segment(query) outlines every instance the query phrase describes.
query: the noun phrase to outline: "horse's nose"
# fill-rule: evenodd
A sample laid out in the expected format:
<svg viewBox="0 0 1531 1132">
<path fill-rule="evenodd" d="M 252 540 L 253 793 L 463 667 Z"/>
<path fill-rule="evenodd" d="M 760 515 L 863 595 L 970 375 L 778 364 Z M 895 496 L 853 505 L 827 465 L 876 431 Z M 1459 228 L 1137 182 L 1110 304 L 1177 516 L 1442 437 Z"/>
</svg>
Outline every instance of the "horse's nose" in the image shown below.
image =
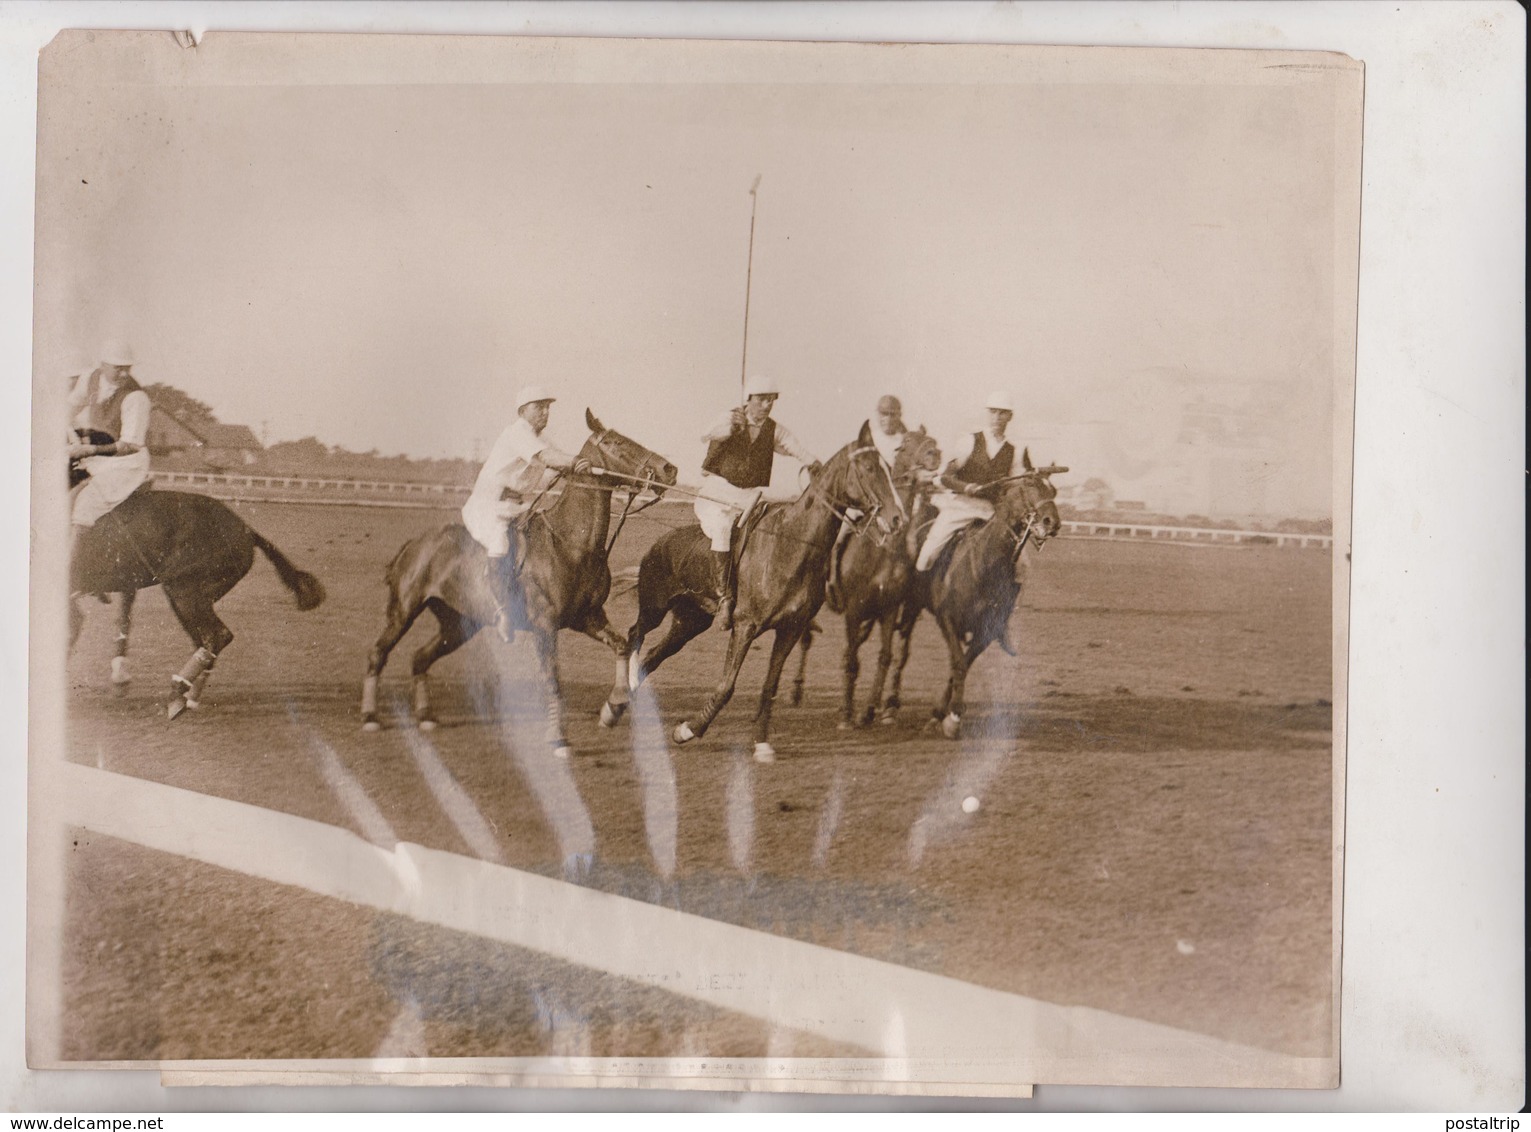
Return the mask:
<svg viewBox="0 0 1531 1132">
<path fill-rule="evenodd" d="M 662 469 L 666 482 L 672 485 L 677 482 L 678 476 L 678 470 L 675 465 L 665 461 Z"/>
</svg>

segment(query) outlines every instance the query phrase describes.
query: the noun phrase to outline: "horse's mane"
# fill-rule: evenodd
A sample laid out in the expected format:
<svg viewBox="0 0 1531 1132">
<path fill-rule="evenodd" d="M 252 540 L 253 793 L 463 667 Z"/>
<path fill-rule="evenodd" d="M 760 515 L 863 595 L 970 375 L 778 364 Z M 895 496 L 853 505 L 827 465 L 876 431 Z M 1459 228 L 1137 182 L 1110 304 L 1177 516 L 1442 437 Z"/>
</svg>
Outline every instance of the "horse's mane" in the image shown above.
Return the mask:
<svg viewBox="0 0 1531 1132">
<path fill-rule="evenodd" d="M 965 549 L 976 565 L 987 568 L 991 558 L 1009 560 L 1017 537 L 1010 518 L 1025 517 L 1024 504 L 1014 504 L 1011 500 L 1019 500 L 1026 490 L 1024 477 L 1035 473 L 1023 472 L 1015 477 L 1015 482 L 1006 489 L 996 503 L 994 516 L 966 533 L 954 551 L 953 559 Z M 1007 518 L 1001 510 L 1017 507 L 1018 515 Z M 994 545 L 1002 548 L 1003 554 L 995 556 Z"/>
</svg>

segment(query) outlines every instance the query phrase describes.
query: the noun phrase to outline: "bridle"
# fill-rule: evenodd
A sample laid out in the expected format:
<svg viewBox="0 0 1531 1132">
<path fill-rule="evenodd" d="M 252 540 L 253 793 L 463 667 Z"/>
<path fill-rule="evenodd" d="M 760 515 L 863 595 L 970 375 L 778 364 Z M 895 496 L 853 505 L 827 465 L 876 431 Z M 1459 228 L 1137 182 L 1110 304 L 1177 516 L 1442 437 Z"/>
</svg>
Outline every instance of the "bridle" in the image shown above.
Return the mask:
<svg viewBox="0 0 1531 1132">
<path fill-rule="evenodd" d="M 1028 504 L 1018 534 L 1013 523 L 1005 523 L 1001 527 L 1014 544 L 1014 549 L 1010 556 L 1013 561 L 1019 558 L 1029 540 L 1039 552 L 1051 536 L 1044 533 L 1038 521 L 1041 508 L 1050 499 L 1042 499 Z M 1019 482 L 1043 482 L 1052 469 L 1036 469 L 1007 478 Z"/>
<path fill-rule="evenodd" d="M 613 471 L 607 468 L 592 469 L 589 473 L 598 483 L 603 480 L 623 480 L 620 485 L 607 485 L 613 490 L 618 486 L 626 488 L 625 500 L 606 544 L 608 557 L 628 517 L 639 514 L 660 501 L 663 493 L 655 489 L 655 476 L 647 457 L 657 455 L 645 449 L 646 454 L 643 464 L 644 476 L 635 476 Z M 587 446 L 593 447 L 604 462 L 618 462 L 624 458 L 624 453 L 607 448 L 607 440 L 615 434 L 625 441 L 614 429 L 608 427 L 600 430 L 587 441 Z M 649 500 L 634 509 L 633 502 L 646 490 L 654 490 Z M 570 486 L 590 486 L 576 483 L 571 478 Z"/>
<path fill-rule="evenodd" d="M 814 493 L 813 502 L 824 506 L 859 536 L 870 537 L 882 546 L 885 540 L 881 534 L 872 533 L 876 529 L 873 525 L 881 512 L 882 504 L 878 502 L 853 503 L 848 499 L 831 499 L 827 489 L 819 489 L 817 484 L 810 482 L 809 491 Z M 859 466 L 856 458 L 866 453 L 877 453 L 876 447 L 868 445 L 851 449 L 846 453 L 847 469 L 845 473 L 846 485 L 841 495 L 859 495 L 865 500 L 875 500 L 875 492 L 869 489 L 866 471 Z M 886 477 L 890 488 L 897 495 L 891 473 L 878 455 L 877 470 Z M 851 509 L 860 512 L 857 518 L 850 514 Z"/>
</svg>

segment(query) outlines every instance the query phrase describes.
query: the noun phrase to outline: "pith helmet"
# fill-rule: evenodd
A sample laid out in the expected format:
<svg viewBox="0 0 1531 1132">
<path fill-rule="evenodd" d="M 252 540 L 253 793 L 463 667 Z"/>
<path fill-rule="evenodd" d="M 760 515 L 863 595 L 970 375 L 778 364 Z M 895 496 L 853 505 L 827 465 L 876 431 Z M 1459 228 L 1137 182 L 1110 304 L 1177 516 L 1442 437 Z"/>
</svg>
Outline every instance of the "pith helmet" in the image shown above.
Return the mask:
<svg viewBox="0 0 1531 1132">
<path fill-rule="evenodd" d="M 751 376 L 747 379 L 744 392 L 746 399 L 757 395 L 780 396 L 780 390 L 777 383 L 773 379 L 756 374 Z"/>
<path fill-rule="evenodd" d="M 1007 391 L 996 391 L 991 393 L 985 403 L 986 409 L 1000 410 L 1013 413 L 1014 409 L 1011 397 Z"/>
<path fill-rule="evenodd" d="M 135 358 L 130 346 L 123 342 L 119 341 L 110 343 L 103 347 L 101 361 L 106 364 L 118 366 L 131 366 L 135 364 Z"/>
<path fill-rule="evenodd" d="M 551 402 L 557 399 L 543 387 L 535 384 L 524 386 L 519 394 L 516 404 L 517 411 L 528 405 L 546 401 Z"/>
</svg>

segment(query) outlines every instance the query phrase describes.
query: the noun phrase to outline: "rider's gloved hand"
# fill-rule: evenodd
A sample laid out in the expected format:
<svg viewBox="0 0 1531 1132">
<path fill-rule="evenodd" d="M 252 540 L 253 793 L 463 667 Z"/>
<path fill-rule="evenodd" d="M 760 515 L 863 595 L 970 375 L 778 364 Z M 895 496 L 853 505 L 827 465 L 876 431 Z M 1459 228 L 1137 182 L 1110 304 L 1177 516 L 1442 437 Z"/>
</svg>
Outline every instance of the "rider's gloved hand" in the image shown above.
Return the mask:
<svg viewBox="0 0 1531 1132">
<path fill-rule="evenodd" d="M 96 446 L 87 444 L 71 444 L 68 448 L 68 459 L 73 460 L 91 456 L 96 454 L 97 450 Z"/>
</svg>

